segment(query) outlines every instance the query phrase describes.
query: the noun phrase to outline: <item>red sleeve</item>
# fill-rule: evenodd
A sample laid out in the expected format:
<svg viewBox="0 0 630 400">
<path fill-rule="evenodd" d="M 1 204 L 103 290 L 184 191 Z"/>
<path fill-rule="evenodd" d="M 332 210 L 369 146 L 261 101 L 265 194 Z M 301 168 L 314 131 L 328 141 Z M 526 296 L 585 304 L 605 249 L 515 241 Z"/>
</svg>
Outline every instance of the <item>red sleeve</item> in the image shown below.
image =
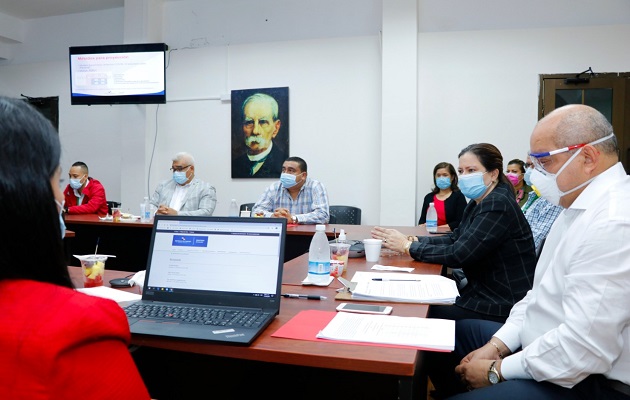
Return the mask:
<svg viewBox="0 0 630 400">
<path fill-rule="evenodd" d="M 107 400 L 111 399 L 126 400 L 149 399 L 150 395 L 137 369 L 126 345 L 120 340 L 113 339 L 81 343 L 60 356 L 55 369 L 58 375 L 57 379 L 52 379 L 58 386 L 51 389 L 57 399 L 76 399 Z"/>
<path fill-rule="evenodd" d="M 68 208 L 74 206 L 76 206 L 76 197 L 72 188 L 68 185 L 67 185 L 64 191 L 64 196 L 65 202 L 64 206 Z"/>
<path fill-rule="evenodd" d="M 108 214 L 105 190 L 102 184 L 97 180 L 90 178 L 90 182 L 88 186 L 85 187 L 83 191 L 84 197 L 81 205 L 68 207 L 68 214 L 95 214 L 104 215 Z"/>
</svg>

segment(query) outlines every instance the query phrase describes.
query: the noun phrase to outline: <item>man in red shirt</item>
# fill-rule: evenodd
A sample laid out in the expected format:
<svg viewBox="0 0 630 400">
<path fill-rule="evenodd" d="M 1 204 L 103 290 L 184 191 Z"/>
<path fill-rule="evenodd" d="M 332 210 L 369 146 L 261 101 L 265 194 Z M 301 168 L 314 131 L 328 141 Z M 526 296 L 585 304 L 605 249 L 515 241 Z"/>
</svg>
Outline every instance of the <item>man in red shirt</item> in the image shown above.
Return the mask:
<svg viewBox="0 0 630 400">
<path fill-rule="evenodd" d="M 104 215 L 108 214 L 105 190 L 102 184 L 97 180 L 88 176 L 88 167 L 84 162 L 78 161 L 73 164 L 69 171 L 69 178 L 70 182 L 64 190 L 65 205 L 65 209 L 68 214 L 95 214 Z"/>
</svg>

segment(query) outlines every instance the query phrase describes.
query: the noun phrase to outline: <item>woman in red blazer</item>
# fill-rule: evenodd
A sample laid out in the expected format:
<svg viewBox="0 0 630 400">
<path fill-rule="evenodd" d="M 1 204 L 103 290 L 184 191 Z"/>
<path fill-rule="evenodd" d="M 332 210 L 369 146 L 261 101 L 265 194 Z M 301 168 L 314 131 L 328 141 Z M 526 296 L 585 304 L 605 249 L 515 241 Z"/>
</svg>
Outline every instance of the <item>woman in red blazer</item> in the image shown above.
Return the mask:
<svg viewBox="0 0 630 400">
<path fill-rule="evenodd" d="M 130 335 L 126 316 L 120 307 L 113 301 L 85 295 L 74 290 L 65 262 L 62 240 L 66 229 L 60 216 L 65 198 L 60 188 L 60 138 L 50 123 L 37 111 L 21 100 L 0 97 L 0 224 L 5 230 L 0 243 L 0 346 L 2 353 L 0 360 L 0 399 L 149 399 L 149 394 L 128 350 Z"/>
</svg>

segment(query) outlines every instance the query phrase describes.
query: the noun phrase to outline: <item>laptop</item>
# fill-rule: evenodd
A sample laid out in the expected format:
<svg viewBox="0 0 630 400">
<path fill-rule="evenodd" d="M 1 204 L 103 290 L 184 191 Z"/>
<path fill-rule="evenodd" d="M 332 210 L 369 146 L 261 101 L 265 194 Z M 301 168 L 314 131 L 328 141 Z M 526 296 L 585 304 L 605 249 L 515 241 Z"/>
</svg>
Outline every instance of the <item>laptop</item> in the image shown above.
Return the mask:
<svg viewBox="0 0 630 400">
<path fill-rule="evenodd" d="M 209 217 L 189 216 L 155 216 L 143 289 L 142 299 L 124 306 L 127 315 L 131 333 L 249 345 L 271 322 L 279 313 L 286 233 L 286 219 L 276 218 Z"/>
</svg>

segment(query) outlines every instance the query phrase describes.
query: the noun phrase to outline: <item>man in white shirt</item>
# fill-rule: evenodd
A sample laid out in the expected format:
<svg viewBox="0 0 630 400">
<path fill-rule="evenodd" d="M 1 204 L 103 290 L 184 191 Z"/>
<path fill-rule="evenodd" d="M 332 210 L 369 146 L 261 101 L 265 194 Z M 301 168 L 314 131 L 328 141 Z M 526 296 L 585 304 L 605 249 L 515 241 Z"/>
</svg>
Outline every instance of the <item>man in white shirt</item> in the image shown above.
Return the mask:
<svg viewBox="0 0 630 400">
<path fill-rule="evenodd" d="M 173 173 L 173 178 L 164 181 L 158 185 L 150 200 L 151 204 L 157 207 L 157 214 L 164 215 L 190 215 L 211 216 L 216 206 L 216 191 L 214 187 L 207 183 L 195 177 L 195 161 L 192 155 L 182 152 L 177 154 L 173 157 L 171 170 Z"/>
<path fill-rule="evenodd" d="M 514 306 L 508 319 L 503 325 L 487 321 L 466 320 L 458 323 L 456 331 L 456 353 L 464 358 L 454 370 L 455 386 L 461 383 L 462 393 L 455 399 L 630 399 L 630 230 L 630 179 L 619 162 L 617 142 L 610 125 L 602 114 L 590 107 L 581 105 L 570 105 L 557 109 L 537 123 L 530 140 L 530 154 L 536 169 L 532 175 L 532 182 L 546 199 L 565 208 L 551 229 L 537 265 L 533 287 L 523 299 Z"/>
</svg>

